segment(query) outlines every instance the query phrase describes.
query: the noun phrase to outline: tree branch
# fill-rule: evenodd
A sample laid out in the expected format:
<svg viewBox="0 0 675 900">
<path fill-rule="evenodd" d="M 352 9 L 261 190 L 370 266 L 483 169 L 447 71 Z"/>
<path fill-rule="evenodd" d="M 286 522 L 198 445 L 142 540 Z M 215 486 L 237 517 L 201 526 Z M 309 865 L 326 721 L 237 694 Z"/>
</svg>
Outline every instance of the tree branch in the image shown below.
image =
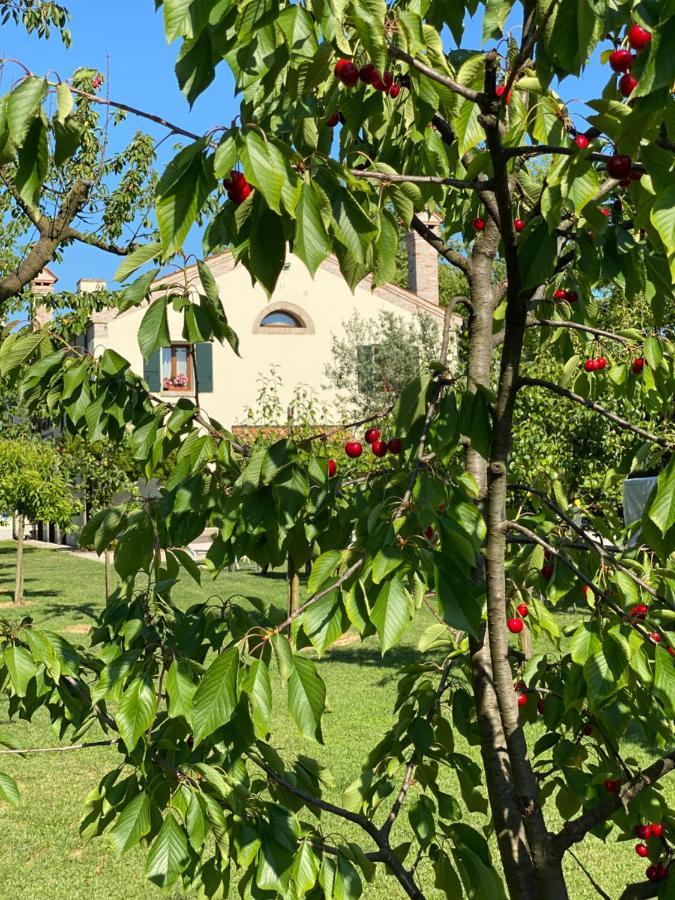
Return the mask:
<svg viewBox="0 0 675 900">
<path fill-rule="evenodd" d="M 675 749 L 636 775 L 622 786 L 617 793 L 611 795 L 573 820 L 566 822 L 561 831 L 553 837 L 551 844 L 552 851 L 560 858 L 572 845 L 582 840 L 588 832 L 604 822 L 620 809 L 625 808 L 644 790 L 657 782 L 675 769 Z"/>
<path fill-rule="evenodd" d="M 131 253 L 135 248 L 135 244 L 131 243 L 124 247 L 118 245 L 113 242 L 110 242 L 100 239 L 95 234 L 87 234 L 78 230 L 70 227 L 63 238 L 67 240 L 72 239 L 97 248 L 114 255 L 125 256 Z"/>
<path fill-rule="evenodd" d="M 118 742 L 115 740 L 104 740 L 57 747 L 17 749 L 10 749 L 0 750 L 0 755 L 24 755 L 50 753 L 59 753 L 99 747 L 110 746 Z"/>
<path fill-rule="evenodd" d="M 435 81 L 468 100 L 477 102 L 483 97 L 480 92 L 459 83 L 453 79 L 436 71 L 418 59 L 409 54 L 401 48 L 392 44 L 389 48 L 390 55 L 395 58 L 408 64 L 408 66 Z"/>
<path fill-rule="evenodd" d="M 614 333 L 598 328 L 567 320 L 556 320 L 536 318 L 532 317 L 527 320 L 526 327 L 540 327 L 563 328 L 576 330 L 613 340 L 626 346 L 630 346 L 631 342 L 627 339 Z"/>
<path fill-rule="evenodd" d="M 349 169 L 350 174 L 359 178 L 371 179 L 393 184 L 398 183 L 429 184 L 449 186 L 464 190 L 468 189 L 477 190 L 489 189 L 492 182 L 470 181 L 449 177 L 425 175 L 413 175 L 389 173 L 359 169 Z"/>
<path fill-rule="evenodd" d="M 412 228 L 431 246 L 437 251 L 437 253 L 466 275 L 468 275 L 469 269 L 469 259 L 456 250 L 446 245 L 442 238 L 416 215 L 414 215 L 411 224 Z"/>
<path fill-rule="evenodd" d="M 672 441 L 634 425 L 595 402 L 587 399 L 566 388 L 543 379 L 524 377 L 520 377 L 519 386 L 531 386 L 544 388 L 558 395 L 573 401 L 591 410 L 608 419 L 625 430 L 631 431 L 645 440 L 668 449 L 673 449 L 675 445 Z"/>
</svg>

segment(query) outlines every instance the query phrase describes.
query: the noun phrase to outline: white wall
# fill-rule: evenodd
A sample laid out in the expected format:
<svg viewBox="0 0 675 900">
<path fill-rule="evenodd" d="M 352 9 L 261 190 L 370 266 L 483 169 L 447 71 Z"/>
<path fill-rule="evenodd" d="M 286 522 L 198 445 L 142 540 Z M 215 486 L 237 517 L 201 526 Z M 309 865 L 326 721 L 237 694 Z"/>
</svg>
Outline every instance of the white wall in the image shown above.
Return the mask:
<svg viewBox="0 0 675 900">
<path fill-rule="evenodd" d="M 234 267 L 230 254 L 224 254 L 208 262 L 219 285 L 221 299 L 230 324 L 240 337 L 240 360 L 228 346 L 213 345 L 214 392 L 201 394 L 201 404 L 209 414 L 228 427 L 245 421 L 245 409 L 255 405 L 259 373 L 267 374 L 272 365 L 278 365 L 286 393 L 281 400 L 288 404 L 294 387 L 301 383 L 311 385 L 319 394 L 319 400 L 332 409 L 331 394 L 320 390 L 326 381 L 323 370 L 330 356 L 332 334 L 342 334 L 344 324 L 357 310 L 362 316 L 375 317 L 382 308 L 412 317 L 418 309 L 433 315 L 441 324 L 444 313 L 435 305 L 394 286 L 371 291 L 369 282 L 365 282 L 352 294 L 339 272 L 336 261 L 330 259 L 319 269 L 314 280 L 300 260 L 290 256 L 290 267 L 282 272 L 270 304 L 288 303 L 306 313 L 314 333 L 253 333 L 256 320 L 269 304 L 262 289 L 251 285 L 250 276 L 242 266 Z M 143 373 L 143 363 L 136 336 L 147 305 L 90 328 L 90 346 L 98 355 L 104 347 L 112 347 L 128 359 L 136 372 Z M 169 310 L 171 339 L 181 341 L 182 315 Z"/>
</svg>

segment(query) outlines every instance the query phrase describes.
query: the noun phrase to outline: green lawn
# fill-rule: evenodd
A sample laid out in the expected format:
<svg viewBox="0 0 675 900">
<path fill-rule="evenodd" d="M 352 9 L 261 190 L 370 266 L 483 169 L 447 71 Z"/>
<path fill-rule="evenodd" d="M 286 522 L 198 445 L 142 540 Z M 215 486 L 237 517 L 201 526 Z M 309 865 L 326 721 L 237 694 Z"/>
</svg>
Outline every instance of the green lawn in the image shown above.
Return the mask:
<svg viewBox="0 0 675 900">
<path fill-rule="evenodd" d="M 133 900 L 161 895 L 144 877 L 141 852 L 117 860 L 105 835 L 84 847 L 77 828 L 84 797 L 116 760 L 116 753 L 106 748 L 68 753 L 35 755 L 24 759 L 10 756 L 0 757 L 0 768 L 14 775 L 22 792 L 22 806 L 16 810 L 0 803 L 0 863 L 2 900 L 104 900 Z M 289 722 L 280 701 L 275 726 L 276 745 L 284 751 L 301 750 L 317 756 L 330 767 L 336 783 L 335 800 L 358 774 L 362 759 L 387 728 L 395 694 L 397 670 L 401 665 L 418 657 L 417 638 L 428 622 L 422 617 L 412 627 L 404 644 L 381 659 L 377 641 L 344 644 L 331 650 L 319 664 L 328 689 L 329 710 L 324 724 L 325 748 L 302 740 Z M 103 566 L 97 562 L 73 557 L 68 552 L 28 548 L 26 559 L 26 605 L 19 612 L 64 633 L 72 642 L 86 641 L 86 631 L 103 602 Z M 625 882 L 640 879 L 646 866 L 633 854 L 632 844 L 606 845 L 592 837 L 575 851 L 611 897 L 618 896 Z M 181 598 L 190 603 L 202 596 L 242 593 L 284 603 L 285 585 L 281 578 L 233 572 L 214 582 L 206 577 L 202 591 L 188 578 L 179 587 Z M 54 746 L 57 741 L 48 723 L 42 719 L 31 724 L 20 722 L 8 726 L 25 747 Z M 10 601 L 14 572 L 12 545 L 0 544 L 0 613 L 12 619 L 15 614 Z M 597 895 L 571 859 L 569 861 L 570 893 L 574 900 L 589 900 Z M 376 885 L 367 886 L 367 898 L 388 898 L 404 896 L 395 881 L 383 877 Z M 426 872 L 427 897 L 439 896 Z M 0 707 L 0 728 L 8 729 L 4 705 Z M 344 830 L 343 823 L 326 823 L 326 830 Z M 480 828 L 482 818 L 473 816 L 470 822 Z M 644 758 L 644 752 L 635 746 L 633 755 Z M 186 896 L 177 890 L 167 895 L 174 898 Z M 531 738 L 539 736 L 535 725 Z M 673 799 L 675 785 L 669 787 Z"/>
</svg>

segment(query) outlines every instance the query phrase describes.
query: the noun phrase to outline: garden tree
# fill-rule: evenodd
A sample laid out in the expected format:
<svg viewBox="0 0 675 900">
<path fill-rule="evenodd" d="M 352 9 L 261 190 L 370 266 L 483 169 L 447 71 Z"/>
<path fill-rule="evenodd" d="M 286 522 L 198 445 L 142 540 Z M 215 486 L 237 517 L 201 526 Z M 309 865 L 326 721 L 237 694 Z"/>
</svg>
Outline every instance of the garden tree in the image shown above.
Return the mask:
<svg viewBox="0 0 675 900">
<path fill-rule="evenodd" d="M 223 59 L 233 71 L 242 106 L 233 126 L 201 136 L 171 125 L 187 141 L 156 186 L 159 241 L 138 249 L 121 267 L 120 278 L 154 261 L 121 295 L 125 306 L 150 300 L 137 338 L 145 357 L 166 342 L 168 306 L 183 312 L 186 339 L 235 342 L 207 264 L 199 263 L 197 281 L 150 288 L 160 265 L 173 259 L 201 211 L 216 210 L 205 233 L 205 255 L 225 245 L 270 294 L 290 248 L 313 271 L 333 251 L 349 285 L 371 272 L 377 285 L 393 277 L 399 232 L 412 226 L 467 278 L 467 371 L 447 372 L 447 332 L 437 361 L 403 392 L 393 416 L 405 453 L 388 455 L 368 479 L 333 476 L 319 441 L 285 439 L 250 452 L 186 397 L 173 406 L 156 397 L 113 350 L 93 359 L 20 329 L 2 343 L 0 374 L 18 380 L 27 405 L 47 399 L 69 431 L 126 434 L 148 477 L 169 457 L 176 461 L 159 494 L 134 511 L 110 508 L 93 519 L 84 538 L 101 550 L 112 542 L 123 588 L 104 612 L 88 647 L 75 648 L 32 624 L 2 628 L 3 675 L 11 711 L 29 717 L 42 705 L 72 742 L 98 722 L 120 757 L 88 799 L 81 833 L 89 838 L 107 829 L 120 853 L 142 843 L 155 885 L 198 884 L 207 896 L 229 895 L 232 877 L 242 897 L 358 897 L 379 869 L 389 871 L 408 897 L 460 896 L 567 899 L 570 851 L 581 840 L 638 835 L 648 869 L 622 897 L 672 896 L 672 813 L 662 789 L 675 764 L 673 427 L 674 350 L 663 316 L 675 269 L 673 44 L 675 17 L 673 3 L 581 0 L 459 2 L 359 0 L 164 2 L 161 7 L 168 40 L 183 39 L 176 72 L 190 104 L 208 87 Z M 566 409 L 577 404 L 640 438 L 639 456 L 661 470 L 633 548 L 610 517 L 588 534 L 571 517 L 563 484 L 514 482 L 509 473 L 517 395 L 532 390 L 552 393 L 563 429 Z M 378 637 L 385 653 L 400 642 L 413 617 L 427 604 L 437 618 L 416 663 L 402 670 L 392 724 L 341 801 L 330 793 L 330 782 L 317 759 L 274 746 L 272 678 L 286 687 L 289 713 L 303 735 L 321 740 L 326 694 L 319 656 L 349 628 Z M 319 545 L 303 604 L 289 617 L 250 597 L 181 607 L 175 581 L 181 567 L 200 577 L 184 546 L 209 523 L 219 527 L 208 561 L 218 571 L 240 554 L 272 566 Z M 648 335 L 627 338 L 605 327 L 596 292 L 610 282 L 651 305 Z M 599 54 L 610 63 L 603 95 L 589 101 L 589 123 L 574 119 L 559 92 Z M 605 397 L 639 394 L 650 424 L 641 426 L 607 409 Z M 484 833 L 462 821 L 465 809 L 483 813 L 502 865 L 494 867 Z M 466 13 L 482 22 L 485 50 L 461 47 Z M 525 666 L 515 639 L 527 623 L 541 647 Z M 426 227 L 419 214 L 437 211 L 443 218 L 442 234 L 462 237 L 463 252 Z M 579 622 L 559 621 L 555 606 L 575 595 L 585 606 Z M 536 375 L 541 354 L 564 363 L 557 383 Z M 653 758 L 643 767 L 626 751 L 633 734 Z M 625 72 L 617 89 L 617 65 L 638 81 L 628 98 Z M 531 356 L 523 354 L 527 332 L 541 335 Z M 601 212 L 612 197 L 622 197 L 622 212 Z M 466 743 L 480 748 L 481 766 L 463 752 Z M 504 278 L 492 278 L 495 259 L 504 263 Z M 517 40 L 502 33 L 511 15 Z"/>
<path fill-rule="evenodd" d="M 117 255 L 126 255 L 138 241 L 151 236 L 146 210 L 154 191 L 154 147 L 151 138 L 139 130 L 123 151 L 107 154 L 111 130 L 124 112 L 101 114 L 94 103 L 103 78 L 90 68 L 77 70 L 70 85 L 61 80 L 51 84 L 47 78 L 20 71 L 21 76 L 12 91 L 4 98 L 0 116 L 0 232 L 4 243 L 0 259 L 0 322 L 7 321 L 11 313 L 32 301 L 25 290 L 47 264 L 60 258 L 65 248 L 79 241 Z M 28 3 L 32 15 L 48 16 L 46 10 L 57 5 Z M 8 60 L 4 66 L 17 66 Z"/>
<path fill-rule="evenodd" d="M 0 509 L 4 514 L 16 516 L 16 577 L 14 603 L 23 602 L 24 576 L 24 537 L 25 527 L 28 522 L 51 522 L 66 527 L 79 509 L 79 505 L 74 498 L 72 489 L 60 470 L 59 455 L 49 443 L 22 437 L 11 440 L 0 439 Z"/>
<path fill-rule="evenodd" d="M 132 459 L 131 452 L 126 443 L 114 443 L 104 438 L 91 442 L 78 435 L 66 435 L 56 448 L 61 457 L 61 470 L 66 479 L 80 495 L 88 518 L 110 506 L 113 502 L 115 495 L 126 492 L 131 500 L 133 486 L 137 478 L 137 466 Z M 110 598 L 112 590 L 111 555 L 110 550 L 107 546 L 104 550 L 105 580 L 105 590 L 106 600 Z"/>
<path fill-rule="evenodd" d="M 70 15 L 66 7 L 51 0 L 0 0 L 0 22 L 4 25 L 10 22 L 21 24 L 30 33 L 34 33 L 39 37 L 49 38 L 53 28 L 58 31 L 63 42 L 66 46 L 70 46 L 71 36 L 67 26 L 70 19 Z"/>
<path fill-rule="evenodd" d="M 324 370 L 330 386 L 334 388 L 337 407 L 345 418 L 380 415 L 392 407 L 403 389 L 423 371 L 428 371 L 430 362 L 438 357 L 440 346 L 440 334 L 437 325 L 429 315 L 419 314 L 410 320 L 390 311 L 382 310 L 374 320 L 361 316 L 357 311 L 345 322 L 342 334 L 333 334 L 331 340 L 331 357 Z"/>
</svg>

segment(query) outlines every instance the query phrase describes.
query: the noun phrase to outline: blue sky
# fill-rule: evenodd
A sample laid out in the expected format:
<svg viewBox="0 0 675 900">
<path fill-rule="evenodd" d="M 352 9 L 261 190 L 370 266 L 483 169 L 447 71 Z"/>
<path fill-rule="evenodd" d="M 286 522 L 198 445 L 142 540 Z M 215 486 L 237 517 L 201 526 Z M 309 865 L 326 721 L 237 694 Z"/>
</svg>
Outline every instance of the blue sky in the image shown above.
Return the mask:
<svg viewBox="0 0 675 900">
<path fill-rule="evenodd" d="M 225 63 L 220 66 L 216 81 L 197 101 L 191 111 L 179 88 L 173 70 L 180 42 L 168 46 L 164 36 L 162 14 L 155 12 L 152 0 L 71 0 L 67 3 L 72 15 L 71 28 L 73 39 L 71 48 L 65 49 L 57 36 L 46 42 L 29 37 L 21 29 L 8 25 L 0 28 L 0 51 L 3 57 L 16 57 L 38 75 L 54 70 L 64 79 L 70 76 L 75 68 L 85 66 L 105 71 L 109 67 L 109 88 L 111 98 L 157 114 L 200 134 L 217 124 L 229 123 L 237 113 L 238 105 L 233 93 L 233 82 Z M 67 250 L 63 262 L 52 267 L 59 278 L 58 289 L 73 290 L 79 277 L 104 279 L 111 283 L 119 261 L 96 249 L 75 245 Z M 562 93 L 565 98 L 598 96 L 607 79 L 607 72 L 597 63 L 588 68 L 582 80 L 567 79 Z M 118 147 L 138 128 L 138 121 L 130 117 L 128 123 L 116 130 Z M 480 47 L 480 31 L 476 23 L 467 23 L 467 46 Z M 0 89 L 5 92 L 18 71 L 7 67 Z M 167 133 L 144 122 L 142 128 L 159 139 Z M 161 159 L 166 160 L 176 143 L 169 140 L 163 145 Z M 198 251 L 199 243 L 195 236 L 189 249 Z"/>
</svg>

